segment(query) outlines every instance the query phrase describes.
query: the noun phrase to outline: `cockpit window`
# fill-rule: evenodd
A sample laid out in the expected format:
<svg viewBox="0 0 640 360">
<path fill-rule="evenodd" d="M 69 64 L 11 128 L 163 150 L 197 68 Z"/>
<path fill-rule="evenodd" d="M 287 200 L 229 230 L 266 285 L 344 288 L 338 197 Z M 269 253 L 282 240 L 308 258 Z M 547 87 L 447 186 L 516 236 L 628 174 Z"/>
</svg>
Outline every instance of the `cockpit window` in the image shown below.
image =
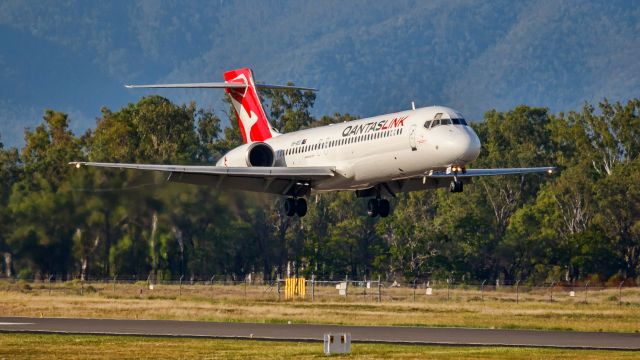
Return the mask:
<svg viewBox="0 0 640 360">
<path fill-rule="evenodd" d="M 454 125 L 462 125 L 466 126 L 467 124 L 464 118 L 452 118 L 451 121 Z"/>
<path fill-rule="evenodd" d="M 460 125 L 467 126 L 467 123 L 465 119 L 461 117 L 452 118 L 443 118 L 444 113 L 436 113 L 433 120 L 427 120 L 424 124 L 424 128 L 429 129 L 441 125 Z M 448 117 L 451 115 L 447 114 L 446 116 Z M 460 116 L 459 114 L 456 116 Z"/>
</svg>

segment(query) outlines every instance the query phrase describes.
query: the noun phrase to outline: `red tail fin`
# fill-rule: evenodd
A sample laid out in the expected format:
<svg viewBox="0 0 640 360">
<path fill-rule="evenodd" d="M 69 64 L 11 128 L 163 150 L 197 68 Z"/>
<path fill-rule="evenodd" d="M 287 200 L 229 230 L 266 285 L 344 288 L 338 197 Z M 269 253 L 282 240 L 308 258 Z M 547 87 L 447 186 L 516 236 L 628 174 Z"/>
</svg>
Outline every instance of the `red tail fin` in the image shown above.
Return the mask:
<svg viewBox="0 0 640 360">
<path fill-rule="evenodd" d="M 232 103 L 236 111 L 242 135 L 245 143 L 261 141 L 271 138 L 273 134 L 258 96 L 252 75 L 252 71 L 248 68 L 243 68 L 232 70 L 224 73 L 224 78 L 227 83 L 242 83 L 247 85 L 247 87 L 238 89 L 230 88 L 224 90 L 230 95 Z"/>
</svg>

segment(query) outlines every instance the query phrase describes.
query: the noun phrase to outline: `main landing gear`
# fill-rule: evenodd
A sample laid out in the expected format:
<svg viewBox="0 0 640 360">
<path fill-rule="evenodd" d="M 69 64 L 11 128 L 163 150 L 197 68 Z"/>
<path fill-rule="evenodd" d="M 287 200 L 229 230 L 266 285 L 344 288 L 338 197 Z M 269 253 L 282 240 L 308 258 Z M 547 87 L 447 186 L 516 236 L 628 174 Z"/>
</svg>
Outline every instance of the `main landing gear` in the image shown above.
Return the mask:
<svg viewBox="0 0 640 360">
<path fill-rule="evenodd" d="M 390 213 L 390 202 L 386 199 L 377 198 L 368 200 L 367 208 L 367 212 L 368 216 L 372 217 L 376 217 L 378 215 L 383 218 L 386 218 Z"/>
<path fill-rule="evenodd" d="M 297 215 L 300 217 L 304 217 L 307 212 L 307 203 L 306 199 L 302 198 L 298 198 L 290 197 L 285 200 L 284 205 L 284 209 L 287 216 L 292 216 Z"/>
</svg>

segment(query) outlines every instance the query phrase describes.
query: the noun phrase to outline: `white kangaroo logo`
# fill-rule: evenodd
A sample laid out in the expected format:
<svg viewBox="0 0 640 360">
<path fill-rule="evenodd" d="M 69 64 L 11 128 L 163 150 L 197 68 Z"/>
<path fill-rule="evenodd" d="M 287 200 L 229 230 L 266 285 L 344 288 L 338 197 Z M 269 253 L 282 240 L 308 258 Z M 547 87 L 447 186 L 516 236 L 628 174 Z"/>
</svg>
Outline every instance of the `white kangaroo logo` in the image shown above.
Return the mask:
<svg viewBox="0 0 640 360">
<path fill-rule="evenodd" d="M 237 111 L 244 129 L 245 137 L 250 141 L 254 141 L 251 139 L 250 132 L 252 128 L 258 121 L 258 116 L 251 110 L 249 110 L 249 114 L 242 104 L 237 102 L 232 96 L 231 98 L 235 108 L 240 111 Z M 251 86 L 254 84 L 249 84 L 244 74 L 239 75 L 231 81 L 242 79 L 242 82 Z M 247 91 L 250 89 L 247 87 L 244 92 L 243 97 L 245 96 Z"/>
<path fill-rule="evenodd" d="M 244 107 L 240 106 L 241 110 L 241 114 L 240 115 L 244 129 L 246 137 L 252 141 L 254 140 L 250 138 L 250 132 L 252 128 L 256 123 L 258 120 L 258 116 L 252 111 L 250 111 L 250 116 L 244 108 Z"/>
</svg>

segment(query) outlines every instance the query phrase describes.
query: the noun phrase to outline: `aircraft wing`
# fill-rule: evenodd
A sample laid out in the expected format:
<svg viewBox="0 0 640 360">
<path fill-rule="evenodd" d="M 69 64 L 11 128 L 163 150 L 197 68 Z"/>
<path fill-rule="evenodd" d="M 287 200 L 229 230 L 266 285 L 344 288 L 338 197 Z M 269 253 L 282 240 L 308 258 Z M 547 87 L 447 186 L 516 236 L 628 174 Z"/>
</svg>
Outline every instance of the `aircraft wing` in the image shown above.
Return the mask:
<svg viewBox="0 0 640 360">
<path fill-rule="evenodd" d="M 335 175 L 333 167 L 232 167 L 210 166 L 163 165 L 141 164 L 111 163 L 89 162 L 72 162 L 68 164 L 78 167 L 87 166 L 109 168 L 146 170 L 151 171 L 159 171 L 169 173 L 167 181 L 203 185 L 210 185 L 223 189 L 232 189 L 286 195 L 294 195 L 299 196 L 307 194 L 315 181 L 331 178 Z"/>
<path fill-rule="evenodd" d="M 401 192 L 407 192 L 446 187 L 448 187 L 455 174 L 443 172 L 430 172 L 418 177 L 398 179 L 388 182 L 383 185 L 389 195 Z M 535 167 L 533 168 L 507 168 L 485 169 L 467 169 L 465 173 L 460 173 L 456 175 L 459 181 L 466 184 L 471 183 L 474 177 L 508 175 L 538 173 L 545 173 L 549 174 L 555 171 L 556 167 Z M 373 196 L 373 188 L 361 192 L 362 196 Z"/>
<path fill-rule="evenodd" d="M 468 169 L 463 173 L 459 173 L 455 176 L 459 178 L 467 178 L 485 176 L 512 175 L 517 174 L 542 173 L 547 173 L 551 174 L 555 171 L 556 167 L 533 167 L 531 168 L 506 168 L 484 169 Z M 427 177 L 432 178 L 453 178 L 454 174 L 453 173 L 437 172 L 426 174 Z"/>
</svg>

